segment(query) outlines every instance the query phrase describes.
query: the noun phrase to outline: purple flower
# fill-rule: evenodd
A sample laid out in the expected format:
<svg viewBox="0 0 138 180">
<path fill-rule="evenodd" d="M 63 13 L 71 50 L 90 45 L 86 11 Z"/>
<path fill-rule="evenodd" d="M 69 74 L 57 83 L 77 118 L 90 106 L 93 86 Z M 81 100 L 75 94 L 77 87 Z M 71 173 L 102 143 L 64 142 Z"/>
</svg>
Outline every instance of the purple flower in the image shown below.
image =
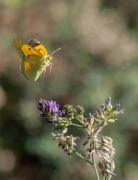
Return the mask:
<svg viewBox="0 0 138 180">
<path fill-rule="evenodd" d="M 49 123 L 53 123 L 54 122 L 50 119 L 49 118 Z"/>
<path fill-rule="evenodd" d="M 124 110 L 121 110 L 117 112 L 121 115 L 122 114 L 124 114 Z"/>
<path fill-rule="evenodd" d="M 63 116 L 61 117 L 66 117 L 67 116 L 65 110 L 63 110 L 61 115 Z"/>
<path fill-rule="evenodd" d="M 111 103 L 111 97 L 109 97 L 109 98 L 105 100 L 105 102 L 107 105 Z"/>
<path fill-rule="evenodd" d="M 116 103 L 116 108 L 119 108 L 121 104 L 120 105 L 120 101 L 118 101 L 117 105 Z"/>
<path fill-rule="evenodd" d="M 43 117 L 47 117 L 45 116 L 47 115 L 42 112 L 40 112 L 40 115 Z"/>
<path fill-rule="evenodd" d="M 59 110 L 59 105 L 55 102 L 57 101 L 54 101 L 50 100 L 52 101 L 44 100 L 40 99 L 38 105 L 38 109 L 41 111 L 40 114 L 42 117 L 46 117 L 47 114 L 52 115 L 56 114 L 60 114 L 61 112 L 61 110 Z"/>
<path fill-rule="evenodd" d="M 77 105 L 75 109 L 76 109 L 77 117 L 79 115 L 83 115 L 84 111 L 84 110 L 83 106 Z"/>
<path fill-rule="evenodd" d="M 43 102 L 42 104 L 42 99 L 40 99 L 38 103 L 38 106 L 37 106 L 40 111 L 42 111 L 44 107 Z"/>
<path fill-rule="evenodd" d="M 44 102 L 46 109 L 48 113 L 59 114 L 60 110 L 59 111 L 59 106 L 60 105 L 56 104 L 56 102 L 51 100 L 51 101 L 46 100 L 42 101 Z"/>
</svg>

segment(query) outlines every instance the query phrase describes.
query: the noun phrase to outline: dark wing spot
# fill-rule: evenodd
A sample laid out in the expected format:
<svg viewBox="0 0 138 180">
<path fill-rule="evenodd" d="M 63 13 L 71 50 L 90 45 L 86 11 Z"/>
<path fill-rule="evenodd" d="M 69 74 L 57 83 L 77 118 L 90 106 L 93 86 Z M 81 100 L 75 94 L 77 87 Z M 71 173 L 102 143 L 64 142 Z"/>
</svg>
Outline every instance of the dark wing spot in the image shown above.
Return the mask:
<svg viewBox="0 0 138 180">
<path fill-rule="evenodd" d="M 31 48 L 28 49 L 31 50 Z"/>
<path fill-rule="evenodd" d="M 39 51 L 41 50 L 40 48 Z"/>
</svg>

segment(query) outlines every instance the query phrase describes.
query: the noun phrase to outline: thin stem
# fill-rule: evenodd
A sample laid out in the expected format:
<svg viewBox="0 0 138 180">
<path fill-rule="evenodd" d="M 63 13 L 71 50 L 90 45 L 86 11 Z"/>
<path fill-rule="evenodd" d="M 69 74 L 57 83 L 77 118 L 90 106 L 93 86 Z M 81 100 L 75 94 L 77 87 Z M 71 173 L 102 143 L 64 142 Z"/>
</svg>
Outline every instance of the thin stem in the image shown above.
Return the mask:
<svg viewBox="0 0 138 180">
<path fill-rule="evenodd" d="M 106 175 L 105 177 L 104 175 L 103 180 L 107 180 Z"/>
<path fill-rule="evenodd" d="M 72 123 L 69 125 L 71 125 L 81 128 L 87 128 L 84 126 Z"/>
<path fill-rule="evenodd" d="M 94 166 L 94 164 L 86 158 L 84 157 L 79 153 L 72 147 L 69 145 L 67 141 L 66 142 L 70 147 L 76 155 L 77 155 L 82 159 L 84 160 L 91 165 Z"/>
<path fill-rule="evenodd" d="M 101 180 L 100 179 L 97 168 L 95 161 L 94 155 L 92 155 L 92 160 L 94 167 L 97 179 L 97 180 Z"/>
<path fill-rule="evenodd" d="M 112 175 L 110 175 L 108 179 L 109 180 L 111 179 Z"/>
<path fill-rule="evenodd" d="M 80 119 L 76 117 L 76 121 L 77 119 L 81 124 L 85 125 L 84 121 L 83 121 Z"/>
<path fill-rule="evenodd" d="M 75 148 L 70 147 L 73 151 L 73 152 L 79 156 L 80 158 L 84 160 L 91 165 L 94 166 L 94 164 L 86 158 L 84 157 L 74 149 Z"/>
</svg>

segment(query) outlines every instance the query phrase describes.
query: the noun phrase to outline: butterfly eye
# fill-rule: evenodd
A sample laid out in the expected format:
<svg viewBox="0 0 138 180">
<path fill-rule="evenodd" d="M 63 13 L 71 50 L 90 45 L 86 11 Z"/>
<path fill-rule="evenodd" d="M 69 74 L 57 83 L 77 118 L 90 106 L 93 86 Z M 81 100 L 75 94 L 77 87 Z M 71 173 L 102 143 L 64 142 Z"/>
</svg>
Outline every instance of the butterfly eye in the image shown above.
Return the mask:
<svg viewBox="0 0 138 180">
<path fill-rule="evenodd" d="M 31 50 L 31 48 L 28 49 Z"/>
</svg>

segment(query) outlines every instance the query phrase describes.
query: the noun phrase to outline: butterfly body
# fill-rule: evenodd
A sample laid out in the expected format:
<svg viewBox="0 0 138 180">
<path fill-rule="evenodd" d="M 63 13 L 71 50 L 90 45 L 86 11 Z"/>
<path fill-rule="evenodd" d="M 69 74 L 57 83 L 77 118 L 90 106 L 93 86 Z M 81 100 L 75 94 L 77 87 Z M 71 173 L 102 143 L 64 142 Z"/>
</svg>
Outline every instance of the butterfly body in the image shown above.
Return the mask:
<svg viewBox="0 0 138 180">
<path fill-rule="evenodd" d="M 50 61 L 51 61 L 53 57 L 52 56 L 47 54 L 47 50 L 45 48 L 40 42 L 35 39 L 32 39 L 28 41 L 28 44 L 25 44 L 21 41 L 15 38 L 14 37 L 13 42 L 15 47 L 21 59 L 21 71 L 24 77 L 29 80 L 36 81 L 43 72 L 44 71 L 45 71 L 48 66 L 52 65 Z"/>
</svg>

